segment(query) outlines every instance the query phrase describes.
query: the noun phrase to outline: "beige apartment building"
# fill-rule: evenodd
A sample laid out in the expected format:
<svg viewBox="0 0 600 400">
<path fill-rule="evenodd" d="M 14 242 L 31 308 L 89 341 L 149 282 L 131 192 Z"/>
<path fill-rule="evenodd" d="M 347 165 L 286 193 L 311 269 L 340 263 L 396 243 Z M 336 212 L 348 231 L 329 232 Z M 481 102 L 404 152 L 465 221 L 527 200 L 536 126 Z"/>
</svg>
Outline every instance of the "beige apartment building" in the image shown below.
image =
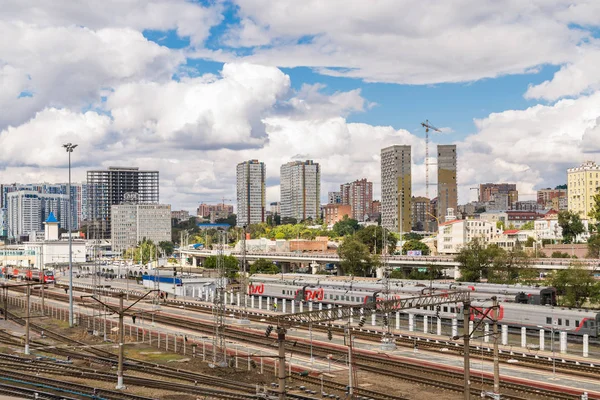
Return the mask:
<svg viewBox="0 0 600 400">
<path fill-rule="evenodd" d="M 600 166 L 592 161 L 587 161 L 578 167 L 567 169 L 568 203 L 568 210 L 579 214 L 583 219 L 588 218 L 588 215 L 592 208 L 593 204 L 593 196 L 600 192 Z"/>
</svg>

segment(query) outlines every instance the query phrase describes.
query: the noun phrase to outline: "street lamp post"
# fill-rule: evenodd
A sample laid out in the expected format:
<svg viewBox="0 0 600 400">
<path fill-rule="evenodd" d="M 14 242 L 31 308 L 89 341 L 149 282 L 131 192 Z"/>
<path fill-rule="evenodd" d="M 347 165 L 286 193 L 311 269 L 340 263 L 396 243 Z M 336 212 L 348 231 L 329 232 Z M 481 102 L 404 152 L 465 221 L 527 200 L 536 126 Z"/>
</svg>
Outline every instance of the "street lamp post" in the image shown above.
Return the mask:
<svg viewBox="0 0 600 400">
<path fill-rule="evenodd" d="M 72 230 L 71 201 L 72 197 L 71 190 L 71 154 L 77 146 L 77 144 L 68 143 L 63 145 L 63 146 L 68 154 L 68 185 L 67 190 L 68 194 L 67 211 L 67 220 L 69 240 L 69 326 L 74 327 L 73 299 L 73 277 L 72 254 Z"/>
</svg>

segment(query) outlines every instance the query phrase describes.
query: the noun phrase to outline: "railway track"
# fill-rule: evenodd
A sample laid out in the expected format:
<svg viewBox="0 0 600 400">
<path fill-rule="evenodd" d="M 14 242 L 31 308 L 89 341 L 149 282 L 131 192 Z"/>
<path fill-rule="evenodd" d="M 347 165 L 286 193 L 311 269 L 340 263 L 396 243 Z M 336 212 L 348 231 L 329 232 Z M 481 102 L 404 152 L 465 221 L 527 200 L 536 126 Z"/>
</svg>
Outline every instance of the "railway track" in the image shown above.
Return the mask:
<svg viewBox="0 0 600 400">
<path fill-rule="evenodd" d="M 439 382 L 439 373 L 436 371 L 434 379 L 423 379 L 423 367 L 420 367 L 420 372 L 411 377 L 409 376 L 399 375 L 399 372 L 390 373 L 390 368 L 399 369 L 401 370 L 406 369 L 406 365 L 398 365 L 397 361 L 388 365 L 391 367 L 384 370 L 378 370 L 377 367 L 367 364 L 367 361 L 360 361 L 365 363 L 357 365 L 361 369 L 422 383 L 442 387 L 447 390 L 463 391 L 462 381 L 460 384 L 445 383 Z M 505 398 L 521 399 L 544 398 L 569 399 L 579 398 L 569 395 L 565 395 L 549 391 L 544 394 L 542 389 L 538 390 L 525 387 L 521 385 L 512 385 L 511 391 L 526 393 L 528 394 L 522 398 L 515 394 L 508 398 L 505 394 Z M 174 326 L 190 329 L 189 324 L 183 325 L 181 319 L 158 314 L 154 316 L 156 322 L 168 324 Z M 436 346 L 440 348 L 446 346 L 449 348 L 455 347 L 454 343 L 432 342 L 419 341 L 419 345 L 424 347 L 435 348 Z M 203 333 L 212 333 L 213 327 L 210 325 L 203 327 L 204 322 L 197 319 L 194 329 Z M 414 339 L 400 337 L 400 344 L 404 343 L 408 344 L 412 347 Z M 193 309 L 206 311 L 210 307 L 202 307 L 194 306 Z M 228 338 L 237 339 L 231 330 L 227 332 Z M 249 338 L 246 333 L 242 340 L 248 342 Z M 365 335 L 372 338 L 376 337 L 379 338 L 380 336 L 372 334 Z M 265 347 L 265 343 L 258 341 L 257 344 Z M 331 349 L 328 348 L 324 350 L 328 353 L 332 353 Z M 180 306 L 171 302 L 172 306 L 180 308 Z M 383 398 L 394 398 L 401 399 L 401 397 L 392 397 L 388 396 Z M 483 382 L 488 385 L 489 381 L 484 378 Z M 546 360 L 538 359 L 542 365 Z M 503 385 L 503 390 L 508 389 L 507 385 Z M 461 375 L 456 380 L 462 380 L 462 373 Z M 587 374 L 591 372 L 587 370 L 582 372 Z M 472 389 L 478 393 L 481 389 Z M 381 360 L 376 361 L 381 365 Z M 512 358 L 516 357 L 513 353 Z M 187 305 L 188 310 L 191 307 Z M 260 318 L 259 315 L 254 318 Z M 381 396 L 383 394 L 377 393 Z"/>
</svg>

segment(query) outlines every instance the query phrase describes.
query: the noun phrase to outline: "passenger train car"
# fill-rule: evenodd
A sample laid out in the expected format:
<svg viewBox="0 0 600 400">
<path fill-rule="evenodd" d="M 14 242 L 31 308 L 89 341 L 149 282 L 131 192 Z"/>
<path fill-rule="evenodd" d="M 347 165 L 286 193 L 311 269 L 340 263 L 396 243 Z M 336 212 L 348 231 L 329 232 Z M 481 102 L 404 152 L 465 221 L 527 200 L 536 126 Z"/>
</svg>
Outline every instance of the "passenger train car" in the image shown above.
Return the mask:
<svg viewBox="0 0 600 400">
<path fill-rule="evenodd" d="M 546 305 L 523 304 L 516 302 L 515 298 L 508 288 L 501 288 L 511 294 L 506 296 L 510 301 L 503 301 L 499 295 L 500 307 L 498 318 L 501 324 L 505 324 L 513 327 L 522 327 L 551 329 L 553 324 L 556 330 L 565 331 L 573 335 L 580 335 L 587 334 L 594 338 L 599 335 L 600 313 L 592 310 L 575 310 L 555 307 L 551 304 L 556 302 L 556 292 L 551 288 L 536 288 L 543 302 L 543 293 L 550 293 L 553 302 Z M 384 300 L 380 284 L 375 290 L 361 282 L 355 282 L 351 287 L 348 283 L 332 282 L 328 281 L 324 283 L 312 284 L 305 280 L 281 281 L 272 277 L 268 278 L 253 277 L 248 292 L 251 296 L 263 296 L 281 299 L 318 303 L 340 305 L 351 305 L 364 304 Z M 445 319 L 463 319 L 462 305 L 447 304 L 439 306 L 432 306 L 401 311 L 405 313 L 410 313 Z M 475 320 L 481 318 L 486 309 L 491 307 L 491 301 L 483 298 L 473 297 L 472 306 L 474 310 L 470 317 Z M 410 286 L 416 290 L 412 292 L 392 291 L 388 296 L 395 298 L 414 297 L 423 294 L 429 294 L 429 287 Z M 490 293 L 485 293 L 488 299 L 494 294 L 489 287 Z M 438 294 L 440 290 L 451 290 L 447 285 L 445 289 L 436 289 Z M 532 298 L 537 294 L 531 294 L 528 298 Z M 471 290 L 477 293 L 477 287 Z M 520 286 L 521 291 L 517 296 L 524 292 Z"/>
<path fill-rule="evenodd" d="M 556 305 L 556 289 L 552 287 L 538 286 L 512 285 L 460 282 L 447 282 L 443 283 L 418 280 L 405 280 L 391 279 L 389 284 L 391 293 L 401 293 L 417 295 L 432 293 L 438 293 L 451 290 L 469 290 L 473 299 L 487 299 L 495 295 L 499 301 L 541 305 Z M 288 279 L 280 279 L 272 275 L 256 275 L 252 277 L 252 282 L 259 282 L 271 285 L 275 284 L 284 285 L 292 284 L 299 286 L 318 287 L 345 290 L 364 291 L 376 292 L 384 290 L 382 282 L 371 278 L 364 278 L 348 280 L 348 277 L 321 277 L 313 275 L 294 274 L 287 275 Z"/>
</svg>

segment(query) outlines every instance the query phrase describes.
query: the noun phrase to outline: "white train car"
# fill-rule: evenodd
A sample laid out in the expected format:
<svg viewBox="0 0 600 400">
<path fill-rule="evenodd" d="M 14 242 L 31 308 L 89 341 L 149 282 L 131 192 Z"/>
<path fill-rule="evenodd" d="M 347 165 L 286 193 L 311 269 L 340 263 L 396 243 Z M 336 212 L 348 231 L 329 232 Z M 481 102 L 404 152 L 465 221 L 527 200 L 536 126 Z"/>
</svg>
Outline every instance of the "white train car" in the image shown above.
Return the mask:
<svg viewBox="0 0 600 400">
<path fill-rule="evenodd" d="M 291 282 L 273 279 L 253 279 L 249 286 L 248 293 L 252 296 L 262 296 L 280 299 L 336 305 L 358 305 L 384 300 L 381 290 L 375 290 L 360 283 L 351 287 L 347 284 L 342 284 L 329 282 L 310 285 L 307 281 L 295 280 Z M 498 317 L 499 323 L 514 327 L 542 328 L 551 329 L 553 324 L 555 329 L 565 331 L 574 335 L 581 335 L 586 334 L 597 338 L 600 321 L 600 313 L 593 310 L 574 310 L 557 307 L 515 303 L 515 302 L 501 302 Z M 402 312 L 435 317 L 445 319 L 463 319 L 462 304 L 445 304 L 438 306 L 428 306 L 424 308 L 407 309 Z M 472 303 L 473 311 L 471 315 L 471 319 L 479 319 L 491 305 L 491 301 L 480 299 L 474 299 Z M 392 292 L 389 296 L 396 298 L 413 297 L 425 294 L 417 291 L 413 293 L 409 292 Z"/>
</svg>

